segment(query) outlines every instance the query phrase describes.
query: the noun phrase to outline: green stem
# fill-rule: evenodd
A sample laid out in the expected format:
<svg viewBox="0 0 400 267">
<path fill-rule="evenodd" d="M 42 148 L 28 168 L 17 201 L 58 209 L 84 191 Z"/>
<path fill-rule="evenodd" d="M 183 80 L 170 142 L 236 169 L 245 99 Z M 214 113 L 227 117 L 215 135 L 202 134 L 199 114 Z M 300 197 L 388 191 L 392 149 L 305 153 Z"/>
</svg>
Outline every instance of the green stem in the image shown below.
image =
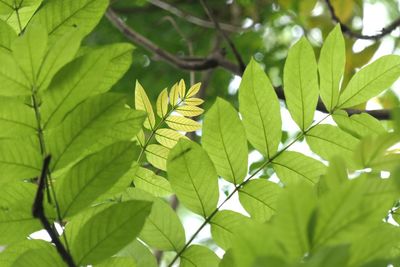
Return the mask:
<svg viewBox="0 0 400 267">
<path fill-rule="evenodd" d="M 306 135 L 309 131 L 329 117 L 332 114 L 328 114 L 328 115 L 310 127 L 305 131 L 299 134 L 295 139 L 282 149 L 276 153 L 269 159 L 258 168 L 255 173 L 254 173 L 243 181 L 243 182 L 236 186 L 234 189 L 220 205 L 209 215 L 203 223 L 196 231 L 181 250 L 179 251 L 168 266 L 171 267 L 175 262 L 183 253 L 195 238 L 201 231 L 211 220 L 217 213 L 220 209 L 235 193 L 252 179 L 256 175 L 275 159 L 300 139 Z"/>
</svg>

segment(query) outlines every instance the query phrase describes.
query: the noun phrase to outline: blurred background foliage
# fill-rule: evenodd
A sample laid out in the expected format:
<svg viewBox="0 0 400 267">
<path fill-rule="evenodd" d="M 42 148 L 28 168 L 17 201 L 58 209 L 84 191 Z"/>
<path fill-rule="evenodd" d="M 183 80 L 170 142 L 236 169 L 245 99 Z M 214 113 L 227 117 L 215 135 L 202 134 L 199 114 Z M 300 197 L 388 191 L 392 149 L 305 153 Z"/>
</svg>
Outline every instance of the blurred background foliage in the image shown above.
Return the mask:
<svg viewBox="0 0 400 267">
<path fill-rule="evenodd" d="M 265 69 L 275 86 L 281 85 L 283 66 L 289 47 L 303 35 L 307 36 L 314 46 L 317 56 L 323 40 L 335 24 L 324 0 L 208 0 L 208 4 L 217 21 L 221 24 L 246 63 L 253 57 L 264 65 Z M 113 0 L 111 6 L 114 10 L 130 27 L 150 40 L 162 49 L 180 57 L 206 57 L 218 51 L 222 53 L 232 62 L 236 64 L 235 57 L 224 39 L 211 22 L 199 1 L 195 0 Z M 154 103 L 159 92 L 182 78 L 189 82 L 190 72 L 172 66 L 144 49 L 138 44 L 134 54 L 134 63 L 128 73 L 114 89 L 132 94 L 136 78 L 143 84 Z M 368 29 L 368 24 L 387 25 L 399 17 L 400 2 L 395 0 L 330 0 L 339 19 L 355 32 L 374 35 L 382 29 Z M 347 55 L 346 69 L 343 84 L 347 83 L 352 74 L 359 68 L 368 63 L 383 46 L 385 53 L 399 53 L 399 42 L 400 30 L 398 29 L 376 41 L 362 40 L 346 37 Z M 195 82 L 203 82 L 202 95 L 206 100 L 204 108 L 208 108 L 217 96 L 223 97 L 236 104 L 237 99 L 236 94 L 239 78 L 222 68 L 195 72 Z M 127 41 L 126 37 L 122 34 L 104 17 L 92 34 L 86 38 L 85 43 L 90 46 Z M 385 92 L 378 100 L 381 108 L 392 108 L 399 105 L 398 94 L 394 90 Z M 364 13 L 368 8 L 370 15 L 366 18 Z M 374 9 L 381 12 L 373 13 Z"/>
</svg>

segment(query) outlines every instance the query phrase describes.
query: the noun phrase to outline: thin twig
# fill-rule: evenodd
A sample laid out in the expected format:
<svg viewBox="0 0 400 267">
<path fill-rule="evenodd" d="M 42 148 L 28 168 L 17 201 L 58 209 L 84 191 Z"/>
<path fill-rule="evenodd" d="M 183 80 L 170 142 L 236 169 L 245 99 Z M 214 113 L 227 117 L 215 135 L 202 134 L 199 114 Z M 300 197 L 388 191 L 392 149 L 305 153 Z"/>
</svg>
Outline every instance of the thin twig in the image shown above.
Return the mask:
<svg viewBox="0 0 400 267">
<path fill-rule="evenodd" d="M 214 24 L 216 29 L 219 33 L 225 40 L 228 44 L 234 55 L 239 65 L 241 73 L 242 72 L 244 72 L 246 66 L 239 52 L 234 44 L 227 34 L 228 33 L 224 32 L 220 26 L 220 24 L 217 20 L 213 15 L 205 0 L 200 0 L 200 2 L 202 6 L 208 17 L 212 20 Z"/>
<path fill-rule="evenodd" d="M 342 31 L 347 35 L 353 38 L 359 39 L 372 40 L 378 40 L 394 31 L 396 28 L 400 26 L 400 18 L 397 19 L 390 24 L 386 27 L 381 30 L 381 32 L 375 35 L 364 35 L 360 33 L 354 32 L 350 27 L 343 23 L 337 15 L 332 4 L 329 0 L 325 0 L 325 2 L 331 15 L 333 21 L 340 24 Z"/>
<path fill-rule="evenodd" d="M 209 28 L 214 29 L 214 22 L 210 21 L 197 17 L 189 13 L 179 9 L 169 3 L 159 0 L 148 0 L 149 3 L 174 15 L 192 24 L 205 28 Z M 225 23 L 220 23 L 222 30 L 228 32 L 242 32 L 250 29 L 251 27 L 242 28 L 242 27 L 229 24 Z M 117 11 L 123 13 L 131 13 L 135 10 L 131 8 L 118 8 Z"/>
<path fill-rule="evenodd" d="M 43 203 L 44 195 L 44 191 L 46 183 L 46 179 L 48 171 L 51 158 L 49 155 L 44 160 L 40 176 L 38 182 L 38 187 L 36 195 L 34 201 L 32 211 L 33 217 L 39 219 L 44 228 L 47 232 L 51 238 L 56 248 L 58 253 L 65 262 L 69 267 L 76 267 L 72 257 L 60 240 L 56 231 L 51 227 L 51 223 L 48 220 L 45 215 Z"/>
</svg>

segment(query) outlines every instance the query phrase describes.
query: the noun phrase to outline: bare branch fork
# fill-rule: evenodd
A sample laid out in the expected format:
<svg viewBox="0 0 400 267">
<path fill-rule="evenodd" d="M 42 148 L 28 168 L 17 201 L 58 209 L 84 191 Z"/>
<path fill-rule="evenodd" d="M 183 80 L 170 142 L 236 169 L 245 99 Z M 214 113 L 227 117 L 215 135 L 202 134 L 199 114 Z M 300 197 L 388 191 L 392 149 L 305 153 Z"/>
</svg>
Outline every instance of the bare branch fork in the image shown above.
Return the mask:
<svg viewBox="0 0 400 267">
<path fill-rule="evenodd" d="M 332 4 L 330 0 L 325 0 L 326 4 L 331 15 L 333 21 L 340 24 L 341 28 L 343 32 L 344 33 L 353 38 L 369 40 L 378 40 L 394 31 L 397 27 L 400 27 L 400 18 L 397 19 L 387 26 L 387 27 L 383 28 L 381 32 L 375 35 L 364 35 L 353 31 L 350 27 L 343 23 L 337 15 Z"/>
<path fill-rule="evenodd" d="M 47 232 L 51 238 L 56 248 L 58 253 L 69 267 L 76 267 L 76 266 L 70 253 L 66 249 L 60 240 L 56 231 L 52 227 L 45 215 L 43 203 L 44 195 L 44 191 L 46 183 L 46 179 L 49 166 L 51 158 L 51 156 L 47 156 L 44 160 L 40 176 L 38 182 L 38 187 L 36 195 L 34 201 L 32 211 L 33 217 L 39 219 L 42 225 Z"/>
<path fill-rule="evenodd" d="M 128 39 L 146 50 L 155 54 L 162 60 L 171 65 L 184 70 L 193 71 L 201 71 L 213 69 L 219 67 L 223 68 L 235 75 L 242 76 L 243 72 L 240 67 L 240 66 L 225 59 L 223 54 L 219 51 L 206 57 L 179 57 L 159 47 L 151 41 L 130 27 L 110 8 L 106 11 L 106 16 L 111 23 Z M 386 120 L 390 118 L 391 111 L 387 109 L 375 110 L 365 110 L 345 109 L 349 115 L 362 113 L 363 111 L 380 120 Z M 285 99 L 283 88 L 279 86 L 275 88 L 278 97 L 283 100 Z M 317 106 L 318 111 L 328 112 L 320 100 Z"/>
</svg>

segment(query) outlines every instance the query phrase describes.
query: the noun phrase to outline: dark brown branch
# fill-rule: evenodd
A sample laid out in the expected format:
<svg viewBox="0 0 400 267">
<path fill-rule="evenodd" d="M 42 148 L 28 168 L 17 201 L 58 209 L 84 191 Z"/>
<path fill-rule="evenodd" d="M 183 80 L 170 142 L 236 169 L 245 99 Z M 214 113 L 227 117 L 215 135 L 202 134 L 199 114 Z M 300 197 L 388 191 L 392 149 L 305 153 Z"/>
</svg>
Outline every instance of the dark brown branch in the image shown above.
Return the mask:
<svg viewBox="0 0 400 267">
<path fill-rule="evenodd" d="M 381 30 L 381 32 L 375 35 L 364 35 L 360 33 L 355 32 L 348 26 L 342 22 L 335 12 L 334 8 L 330 0 L 325 0 L 326 4 L 331 15 L 333 21 L 340 24 L 343 33 L 353 38 L 371 40 L 378 40 L 394 31 L 396 28 L 400 26 L 400 18 L 397 19 L 390 24 L 386 27 Z"/>
<path fill-rule="evenodd" d="M 196 57 L 178 57 L 162 49 L 145 37 L 135 31 L 124 22 L 118 16 L 112 9 L 108 9 L 106 15 L 110 22 L 126 36 L 130 40 L 134 43 L 140 46 L 146 50 L 155 54 L 158 56 L 164 61 L 180 69 L 192 71 L 202 71 L 222 67 L 235 75 L 242 76 L 243 71 L 241 71 L 239 66 L 227 60 L 219 53 L 214 53 L 206 58 Z M 349 115 L 356 114 L 364 112 L 369 114 L 380 120 L 386 120 L 390 119 L 390 110 L 383 109 L 381 110 L 362 110 L 346 109 Z M 276 87 L 275 89 L 279 99 L 285 100 L 285 98 L 282 87 Z M 318 103 L 317 109 L 323 112 L 327 112 L 326 109 L 320 100 Z"/>
<path fill-rule="evenodd" d="M 56 231 L 52 227 L 45 215 L 43 203 L 44 195 L 44 191 L 46 183 L 46 179 L 51 157 L 47 156 L 44 160 L 40 176 L 38 182 L 38 188 L 33 205 L 32 211 L 33 217 L 39 219 L 42 225 L 47 232 L 51 238 L 56 248 L 58 253 L 65 262 L 69 267 L 76 267 L 72 257 L 66 249 L 60 240 Z"/>
<path fill-rule="evenodd" d="M 214 24 L 216 29 L 225 40 L 228 44 L 232 51 L 239 65 L 241 73 L 242 72 L 244 72 L 245 68 L 245 64 L 239 52 L 234 44 L 227 34 L 222 30 L 219 23 L 215 17 L 213 15 L 205 0 L 200 0 L 200 2 L 208 17 L 212 20 Z"/>
</svg>

